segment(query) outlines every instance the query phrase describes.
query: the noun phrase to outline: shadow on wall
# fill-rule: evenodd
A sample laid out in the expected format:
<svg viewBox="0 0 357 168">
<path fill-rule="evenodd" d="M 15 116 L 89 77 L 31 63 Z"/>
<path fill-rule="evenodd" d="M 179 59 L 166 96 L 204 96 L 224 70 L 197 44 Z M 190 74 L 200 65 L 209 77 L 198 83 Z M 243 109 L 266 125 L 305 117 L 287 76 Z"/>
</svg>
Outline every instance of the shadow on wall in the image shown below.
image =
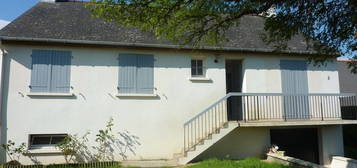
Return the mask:
<svg viewBox="0 0 357 168">
<path fill-rule="evenodd" d="M 128 158 L 128 154 L 136 155 L 135 150 L 137 146 L 141 145 L 139 141 L 139 137 L 133 135 L 128 131 L 114 132 L 113 129 L 114 124 L 114 120 L 111 118 L 107 123 L 105 129 L 100 130 L 96 133 L 95 138 L 96 145 L 88 145 L 89 140 L 87 136 L 91 133 L 89 132 L 85 133 L 83 136 L 79 137 L 76 135 L 69 135 L 61 142 L 56 145 L 61 151 L 64 156 L 67 163 L 76 162 L 83 163 L 87 162 L 108 161 L 114 161 L 119 158 L 115 156 L 121 157 L 121 160 L 125 160 Z"/>
</svg>

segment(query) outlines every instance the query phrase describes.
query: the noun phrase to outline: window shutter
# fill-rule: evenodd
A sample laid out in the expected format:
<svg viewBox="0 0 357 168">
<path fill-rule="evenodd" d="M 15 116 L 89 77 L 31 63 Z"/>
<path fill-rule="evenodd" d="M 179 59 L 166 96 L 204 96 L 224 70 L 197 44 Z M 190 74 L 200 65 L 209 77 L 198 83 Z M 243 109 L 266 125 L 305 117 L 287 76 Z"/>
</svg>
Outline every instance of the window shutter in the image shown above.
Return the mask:
<svg viewBox="0 0 357 168">
<path fill-rule="evenodd" d="M 51 76 L 52 74 L 51 83 L 51 92 L 58 93 L 68 93 L 70 90 L 70 74 L 71 56 L 71 52 L 69 51 L 53 51 L 52 58 L 52 69 Z"/>
<path fill-rule="evenodd" d="M 282 80 L 282 87 L 283 93 L 297 93 L 301 94 L 308 93 L 308 84 L 307 69 L 307 65 L 306 61 L 294 60 L 282 60 L 280 61 Z"/>
<path fill-rule="evenodd" d="M 137 58 L 135 54 L 120 54 L 119 57 L 119 75 L 118 88 L 120 93 L 136 93 L 136 80 Z"/>
<path fill-rule="evenodd" d="M 151 94 L 153 93 L 154 85 L 154 75 L 153 71 L 154 63 L 154 57 L 153 55 L 149 55 L 139 54 L 141 55 L 137 55 L 138 68 L 137 73 L 137 91 L 138 93 Z"/>
<path fill-rule="evenodd" d="M 308 87 L 307 64 L 306 61 L 294 60 L 281 60 L 280 63 L 281 71 L 282 93 L 299 94 L 308 94 Z M 283 107 L 284 105 L 285 114 L 287 119 L 301 119 L 303 118 L 308 119 L 311 115 L 309 109 L 309 101 L 308 97 L 287 96 L 284 100 Z M 300 105 L 298 101 L 302 102 Z"/>
<path fill-rule="evenodd" d="M 32 61 L 31 80 L 31 84 L 30 91 L 33 92 L 49 92 L 50 90 L 51 70 L 51 65 L 50 67 L 51 61 L 51 55 L 52 55 L 51 51 L 41 50 L 33 50 L 32 55 Z"/>
</svg>

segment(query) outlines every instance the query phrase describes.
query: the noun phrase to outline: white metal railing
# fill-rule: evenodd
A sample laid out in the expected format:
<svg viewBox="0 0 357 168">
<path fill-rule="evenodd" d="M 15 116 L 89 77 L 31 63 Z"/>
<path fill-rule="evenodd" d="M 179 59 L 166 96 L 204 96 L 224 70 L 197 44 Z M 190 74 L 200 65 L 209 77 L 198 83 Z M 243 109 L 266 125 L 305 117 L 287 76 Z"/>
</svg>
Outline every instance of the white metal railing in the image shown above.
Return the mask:
<svg viewBox="0 0 357 168">
<path fill-rule="evenodd" d="M 337 94 L 293 94 L 271 93 L 239 93 L 233 92 L 226 95 L 198 114 L 184 124 L 184 151 L 187 152 L 211 135 L 215 133 L 228 122 L 228 109 L 234 113 L 238 113 L 234 119 L 230 118 L 230 120 L 249 121 L 265 121 L 312 120 L 328 120 L 349 119 L 357 119 L 357 100 L 355 94 L 349 94 L 345 93 Z M 343 113 L 347 117 L 342 117 Z"/>
</svg>

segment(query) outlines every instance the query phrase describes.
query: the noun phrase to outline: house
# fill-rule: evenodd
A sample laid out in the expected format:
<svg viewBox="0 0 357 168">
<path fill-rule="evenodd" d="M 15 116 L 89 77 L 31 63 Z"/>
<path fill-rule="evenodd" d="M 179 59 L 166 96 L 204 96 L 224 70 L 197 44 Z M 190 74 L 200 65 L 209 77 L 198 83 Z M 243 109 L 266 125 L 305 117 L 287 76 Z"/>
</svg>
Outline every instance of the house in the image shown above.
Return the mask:
<svg viewBox="0 0 357 168">
<path fill-rule="evenodd" d="M 350 60 L 338 60 L 337 64 L 338 72 L 339 70 L 340 87 L 340 91 L 346 93 L 357 93 L 357 87 L 356 83 L 357 79 L 357 74 L 353 74 L 348 67 L 348 62 L 349 64 Z M 355 143 L 357 140 L 356 132 L 357 130 L 357 125 L 344 125 L 343 128 L 343 135 L 345 150 L 345 156 L 350 158 L 357 159 L 357 153 L 355 152 L 357 148 L 357 144 Z M 346 105 L 345 106 L 346 109 L 342 115 L 345 119 L 353 118 L 357 118 L 357 113 L 353 113 L 357 108 L 356 104 L 352 104 L 347 101 L 348 102 L 342 102 Z"/>
<path fill-rule="evenodd" d="M 326 66 L 317 67 L 307 63 L 306 57 L 317 54 L 315 50 L 307 49 L 307 44 L 301 36 L 297 36 L 288 42 L 288 50 L 275 51 L 275 46 L 265 44 L 260 37 L 263 32 L 264 17 L 256 16 L 246 16 L 241 19 L 240 26 L 228 32 L 229 41 L 218 47 L 206 46 L 199 49 L 188 46 L 180 46 L 168 41 L 158 41 L 151 33 L 143 32 L 131 27 L 124 27 L 92 17 L 82 2 L 40 2 L 17 19 L 0 31 L 2 68 L 1 143 L 11 140 L 18 144 L 25 142 L 30 150 L 29 156 L 21 156 L 19 160 L 24 164 L 64 162 L 64 157 L 54 145 L 68 134 L 83 136 L 88 130 L 92 132 L 88 137 L 88 144 L 95 144 L 95 131 L 105 128 L 105 124 L 112 116 L 116 129 L 136 137 L 137 145 L 124 153 L 127 160 L 174 160 L 181 164 L 213 157 L 232 159 L 238 159 L 246 157 L 265 157 L 266 150 L 273 144 L 277 144 L 287 155 L 328 166 L 332 156 L 343 156 L 342 124 L 357 124 L 357 120 L 341 118 L 341 99 L 348 99 L 356 103 L 355 95 L 340 92 L 336 58 L 332 55 Z M 115 159 L 121 160 L 123 155 L 115 155 Z M 9 160 L 3 152 L 3 161 Z"/>
<path fill-rule="evenodd" d="M 355 82 L 357 81 L 357 75 L 353 74 L 348 67 L 348 62 L 350 62 L 350 60 L 338 60 L 337 65 L 339 73 L 340 85 L 340 91 L 346 93 L 357 93 L 357 87 Z"/>
</svg>

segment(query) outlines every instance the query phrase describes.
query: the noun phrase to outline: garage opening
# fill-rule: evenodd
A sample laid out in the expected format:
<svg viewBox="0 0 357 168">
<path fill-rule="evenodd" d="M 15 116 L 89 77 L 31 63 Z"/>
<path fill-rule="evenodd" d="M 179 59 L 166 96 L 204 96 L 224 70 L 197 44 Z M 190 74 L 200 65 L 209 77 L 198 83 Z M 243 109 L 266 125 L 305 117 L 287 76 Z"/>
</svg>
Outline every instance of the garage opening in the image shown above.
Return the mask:
<svg viewBox="0 0 357 168">
<path fill-rule="evenodd" d="M 289 129 L 291 128 L 287 129 L 271 129 L 270 132 L 271 139 L 271 143 L 276 145 L 278 146 L 280 151 L 285 151 L 285 155 L 297 158 L 314 163 L 319 164 L 319 157 L 318 136 L 318 132 L 317 128 L 297 128 Z"/>
</svg>

